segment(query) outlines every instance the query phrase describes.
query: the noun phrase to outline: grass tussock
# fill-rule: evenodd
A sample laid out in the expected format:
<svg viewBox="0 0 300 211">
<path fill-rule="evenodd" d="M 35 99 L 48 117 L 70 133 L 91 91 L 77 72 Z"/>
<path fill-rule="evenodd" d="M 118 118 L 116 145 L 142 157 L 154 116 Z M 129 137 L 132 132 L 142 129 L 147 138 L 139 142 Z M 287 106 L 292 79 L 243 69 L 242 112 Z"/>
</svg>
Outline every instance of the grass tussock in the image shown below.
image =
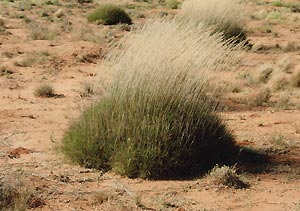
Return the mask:
<svg viewBox="0 0 300 211">
<path fill-rule="evenodd" d="M 106 25 L 115 25 L 121 23 L 132 24 L 132 21 L 130 17 L 125 11 L 124 9 L 123 9 L 119 6 L 111 4 L 105 4 L 101 6 L 100 7 L 90 14 L 89 14 L 87 18 L 89 22 L 93 22 L 98 21 Z"/>
<path fill-rule="evenodd" d="M 43 85 L 39 85 L 38 88 L 37 86 L 34 92 L 34 95 L 37 97 L 51 97 L 55 96 L 55 92 L 54 89 L 51 85 L 47 84 L 41 84 Z"/>
<path fill-rule="evenodd" d="M 24 189 L 23 183 L 18 179 L 14 178 L 10 178 L 9 176 L 5 176 L 0 178 L 0 210 L 5 211 L 24 211 L 27 209 L 29 200 L 31 196 L 28 191 Z"/>
<path fill-rule="evenodd" d="M 265 64 L 261 66 L 259 70 L 258 81 L 258 82 L 266 84 L 267 82 L 268 84 L 268 82 L 271 77 L 274 70 L 271 64 Z"/>
<path fill-rule="evenodd" d="M 110 82 L 106 94 L 98 102 L 86 109 L 78 119 L 72 123 L 64 135 L 62 143 L 62 150 L 67 157 L 83 166 L 105 170 L 113 169 L 117 173 L 131 177 L 155 178 L 153 179 L 188 176 L 194 176 L 218 163 L 222 164 L 231 162 L 236 149 L 234 139 L 216 112 L 218 108 L 217 102 L 210 97 L 212 87 L 207 79 L 210 72 L 228 69 L 238 62 L 237 54 L 232 45 L 223 43 L 222 37 L 215 35 L 211 36 L 211 32 L 201 25 L 195 28 L 193 22 L 189 25 L 179 25 L 174 21 L 161 20 L 147 23 L 141 28 L 122 41 L 119 47 L 108 56 L 99 71 L 99 84 L 105 73 L 113 73 L 113 78 Z"/>
<path fill-rule="evenodd" d="M 236 168 L 232 167 L 224 166 L 220 167 L 217 165 L 210 171 L 209 176 L 212 181 L 214 185 L 223 186 L 225 186 L 231 188 L 240 189 L 249 188 L 249 184 L 243 181 L 241 177 L 236 172 Z"/>
<path fill-rule="evenodd" d="M 40 23 L 35 21 L 31 21 L 28 26 L 28 28 L 30 32 L 30 37 L 34 40 L 52 40 L 56 37 L 57 33 L 50 27 L 48 26 L 44 23 Z"/>
<path fill-rule="evenodd" d="M 193 20 L 197 23 L 204 23 L 205 25 L 214 29 L 214 32 L 221 32 L 226 40 L 235 38 L 235 42 L 247 41 L 245 30 L 245 9 L 239 0 L 212 0 L 208 1 L 196 0 L 187 0 L 182 4 L 182 8 L 179 14 L 179 19 L 184 21 L 189 20 Z"/>
</svg>

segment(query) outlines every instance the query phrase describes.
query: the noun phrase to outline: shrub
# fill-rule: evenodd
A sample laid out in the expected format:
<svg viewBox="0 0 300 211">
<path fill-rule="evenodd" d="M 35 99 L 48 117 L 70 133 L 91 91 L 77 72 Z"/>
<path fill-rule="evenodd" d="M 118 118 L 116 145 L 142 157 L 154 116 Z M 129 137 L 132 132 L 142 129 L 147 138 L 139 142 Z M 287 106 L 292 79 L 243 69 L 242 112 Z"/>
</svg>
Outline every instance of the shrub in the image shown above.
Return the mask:
<svg viewBox="0 0 300 211">
<path fill-rule="evenodd" d="M 47 84 L 43 84 L 39 86 L 35 89 L 34 95 L 38 97 L 51 97 L 55 96 L 55 92 L 52 86 L 51 86 Z"/>
<path fill-rule="evenodd" d="M 243 181 L 240 176 L 236 173 L 236 169 L 233 167 L 224 166 L 220 167 L 217 165 L 211 170 L 209 175 L 212 180 L 213 184 L 218 185 L 226 186 L 230 188 L 234 188 L 238 189 L 249 188 L 249 184 Z"/>
<path fill-rule="evenodd" d="M 88 21 L 91 22 L 99 21 L 107 25 L 113 25 L 121 23 L 132 24 L 132 21 L 128 14 L 120 7 L 115 5 L 110 4 L 106 4 L 101 6 L 88 16 Z"/>
<path fill-rule="evenodd" d="M 20 211 L 25 211 L 28 206 L 27 203 L 29 202 L 30 198 L 32 195 L 24 188 L 24 184 L 18 179 L 14 177 L 10 178 L 13 175 L 9 175 L 3 176 L 1 174 L 0 181 L 0 210 L 11 211 L 9 210 Z"/>
<path fill-rule="evenodd" d="M 177 0 L 166 0 L 165 2 L 167 7 L 173 9 L 178 9 L 179 3 Z"/>
<path fill-rule="evenodd" d="M 188 26 L 180 26 L 174 21 L 165 20 L 148 23 L 135 33 L 123 40 L 121 45 L 107 57 L 101 68 L 102 72 L 99 77 L 99 81 L 103 81 L 105 73 L 113 73 L 113 79 L 104 97 L 83 112 L 81 116 L 71 125 L 64 135 L 61 148 L 67 157 L 83 166 L 105 170 L 113 169 L 117 173 L 131 177 L 156 178 L 165 178 L 185 176 L 196 176 L 199 172 L 209 169 L 217 163 L 231 163 L 236 148 L 233 138 L 216 112 L 218 108 L 217 103 L 208 96 L 210 85 L 206 79 L 210 71 L 219 71 L 231 67 L 237 60 L 232 46 L 224 45 L 220 36 L 210 36 L 210 32 L 203 26 L 196 28 Z"/>
<path fill-rule="evenodd" d="M 189 20 L 194 20 L 199 23 L 204 23 L 206 26 L 214 28 L 214 33 L 219 32 L 223 34 L 224 39 L 230 39 L 234 38 L 236 43 L 246 40 L 245 25 L 244 14 L 245 10 L 239 0 L 212 0 L 208 1 L 194 0 L 187 0 L 182 4 L 182 8 L 179 14 L 179 19 L 184 21 Z"/>
</svg>

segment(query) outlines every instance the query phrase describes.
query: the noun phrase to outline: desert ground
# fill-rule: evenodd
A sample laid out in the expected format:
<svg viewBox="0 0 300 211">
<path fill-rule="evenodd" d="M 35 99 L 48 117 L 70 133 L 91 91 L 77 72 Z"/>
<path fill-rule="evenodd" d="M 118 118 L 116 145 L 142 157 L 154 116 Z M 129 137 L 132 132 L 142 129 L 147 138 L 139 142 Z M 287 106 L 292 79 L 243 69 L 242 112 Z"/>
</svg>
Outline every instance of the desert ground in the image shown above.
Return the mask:
<svg viewBox="0 0 300 211">
<path fill-rule="evenodd" d="M 300 69 L 299 63 L 300 37 L 300 5 L 298 0 L 285 0 L 282 6 L 271 0 L 250 0 L 246 2 L 247 11 L 243 11 L 247 19 L 247 37 L 253 45 L 252 49 L 245 50 L 243 67 L 232 74 L 230 89 L 223 93 L 227 108 L 221 115 L 234 135 L 238 144 L 255 150 L 268 160 L 250 159 L 246 166 L 237 166 L 239 175 L 249 184 L 248 188 L 237 189 L 213 184 L 209 175 L 189 180 L 165 180 L 155 181 L 139 179 L 129 179 L 110 172 L 106 173 L 97 170 L 83 168 L 67 160 L 59 150 L 62 137 L 71 122 L 79 116 L 80 111 L 97 99 L 97 93 L 93 93 L 93 86 L 98 66 L 109 49 L 124 36 L 128 34 L 132 26 L 122 25 L 109 26 L 87 22 L 86 15 L 100 5 L 103 1 L 81 4 L 74 0 L 42 1 L 17 0 L 13 1 L 0 0 L 0 13 L 4 22 L 0 30 L 0 161 L 1 177 L 5 183 L 12 184 L 32 195 L 27 210 L 99 210 L 108 211 L 123 210 L 174 210 L 179 211 L 206 210 L 293 211 L 300 210 L 300 157 L 299 153 L 300 133 L 300 96 L 298 87 L 281 86 L 277 89 L 272 90 L 269 98 L 262 102 L 258 99 L 263 88 L 255 83 L 257 72 L 268 65 L 275 69 L 282 69 L 289 78 Z M 158 18 L 175 15 L 179 9 L 172 9 L 158 1 L 127 1 L 114 1 L 123 6 L 133 19 L 133 25 L 143 24 L 147 19 Z M 54 89 L 56 94 L 50 97 L 38 97 L 33 94 L 40 84 L 50 84 Z"/>
</svg>

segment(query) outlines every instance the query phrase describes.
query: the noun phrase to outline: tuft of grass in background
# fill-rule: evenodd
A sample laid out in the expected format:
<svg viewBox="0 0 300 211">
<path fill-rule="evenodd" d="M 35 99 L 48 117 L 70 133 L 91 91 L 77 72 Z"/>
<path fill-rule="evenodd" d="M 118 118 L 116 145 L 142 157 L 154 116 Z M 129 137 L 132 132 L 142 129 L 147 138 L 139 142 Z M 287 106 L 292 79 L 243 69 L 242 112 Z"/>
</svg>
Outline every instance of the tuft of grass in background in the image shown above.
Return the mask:
<svg viewBox="0 0 300 211">
<path fill-rule="evenodd" d="M 271 92 L 269 88 L 264 88 L 266 89 L 261 89 L 256 95 L 254 100 L 252 100 L 254 101 L 249 103 L 253 105 L 256 106 L 262 106 L 265 104 L 263 103 L 268 103 L 272 95 L 271 96 Z"/>
<path fill-rule="evenodd" d="M 165 0 L 165 3 L 168 8 L 173 9 L 178 9 L 179 5 L 179 2 L 176 0 Z"/>
<path fill-rule="evenodd" d="M 28 26 L 30 33 L 30 37 L 34 40 L 53 40 L 56 36 L 56 32 L 49 27 L 47 26 L 43 23 L 39 23 L 35 21 L 31 21 Z"/>
<path fill-rule="evenodd" d="M 101 5 L 100 7 L 90 14 L 89 14 L 87 18 L 89 22 L 101 21 L 99 22 L 102 23 L 106 25 L 113 25 L 121 23 L 132 24 L 132 21 L 128 14 L 126 13 L 124 9 L 123 9 L 119 6 L 111 4 L 104 4 L 106 5 Z"/>
<path fill-rule="evenodd" d="M 245 14 L 245 9 L 240 0 L 213 0 L 207 1 L 191 0 L 187 0 L 182 4 L 182 8 L 179 14 L 178 18 L 182 21 L 191 20 L 196 21 L 196 23 L 204 23 L 207 27 L 211 27 L 214 29 L 214 33 L 221 32 L 226 40 L 230 39 L 234 39 L 235 43 L 246 41 L 247 39 L 245 29 Z"/>
<path fill-rule="evenodd" d="M 51 85 L 47 84 L 41 84 L 43 85 L 39 85 L 38 88 L 37 86 L 34 92 L 34 95 L 38 97 L 51 97 L 55 96 L 55 92 L 53 87 Z"/>
<path fill-rule="evenodd" d="M 0 178 L 0 210 L 7 211 L 25 211 L 28 207 L 28 203 L 31 197 L 32 197 L 30 193 L 24 188 L 24 184 L 18 179 L 14 178 L 14 180 L 7 175 L 5 176 Z"/>
<path fill-rule="evenodd" d="M 46 51 L 42 51 L 38 52 L 35 51 L 27 53 L 23 59 L 14 63 L 16 66 L 23 67 L 29 67 L 35 64 L 45 64 L 48 59 L 49 53 Z"/>
<path fill-rule="evenodd" d="M 100 88 L 105 74 L 114 74 L 105 94 L 99 101 L 85 110 L 79 118 L 72 123 L 64 135 L 62 143 L 62 150 L 68 158 L 85 167 L 100 169 L 106 171 L 111 169 L 119 174 L 134 177 L 150 178 L 154 179 L 178 177 L 195 176 L 201 172 L 209 169 L 216 164 L 231 163 L 235 157 L 236 147 L 233 137 L 217 114 L 219 108 L 217 102 L 209 96 L 213 87 L 207 79 L 211 71 L 220 71 L 231 68 L 238 62 L 237 53 L 237 46 L 222 42 L 222 37 L 215 35 L 211 36 L 211 31 L 202 26 L 194 27 L 194 23 L 187 25 L 180 25 L 174 20 L 160 20 L 146 23 L 143 27 L 121 41 L 119 46 L 107 56 L 99 71 L 103 71 L 99 76 Z"/>
<path fill-rule="evenodd" d="M 273 72 L 274 71 L 272 65 L 270 64 L 266 64 L 262 66 L 261 65 L 259 72 L 260 70 L 258 77 L 258 82 L 266 84 L 269 80 L 270 79 Z"/>
<path fill-rule="evenodd" d="M 209 176 L 212 181 L 213 184 L 216 185 L 221 186 L 219 185 L 225 186 L 231 188 L 240 189 L 249 188 L 250 185 L 242 180 L 241 176 L 239 176 L 236 172 L 236 168 L 234 167 L 225 166 L 219 167 L 219 165 L 217 165 L 210 171 Z"/>
</svg>

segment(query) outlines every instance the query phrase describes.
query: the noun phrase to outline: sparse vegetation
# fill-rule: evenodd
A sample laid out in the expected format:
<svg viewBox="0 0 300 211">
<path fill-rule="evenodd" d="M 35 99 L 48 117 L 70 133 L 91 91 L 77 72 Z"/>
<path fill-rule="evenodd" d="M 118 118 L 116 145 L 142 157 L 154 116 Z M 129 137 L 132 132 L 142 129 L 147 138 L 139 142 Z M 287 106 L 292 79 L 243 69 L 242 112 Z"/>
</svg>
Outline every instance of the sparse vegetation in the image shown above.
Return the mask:
<svg viewBox="0 0 300 211">
<path fill-rule="evenodd" d="M 34 51 L 34 52 L 27 53 L 23 59 L 15 62 L 14 64 L 17 66 L 24 67 L 29 67 L 35 64 L 43 64 L 47 61 L 49 54 L 49 53 L 45 51 L 37 52 Z"/>
<path fill-rule="evenodd" d="M 7 211 L 25 211 L 28 206 L 28 202 L 30 198 L 30 194 L 24 189 L 22 182 L 17 179 L 18 180 L 13 180 L 7 176 L 5 177 L 1 177 L 0 180 L 0 210 Z"/>
<path fill-rule="evenodd" d="M 282 109 L 288 109 L 289 107 L 289 103 L 290 99 L 289 101 L 289 96 L 283 95 L 284 96 L 280 96 L 277 100 L 275 106 L 277 107 L 275 108 Z"/>
<path fill-rule="evenodd" d="M 273 69 L 272 65 L 265 65 L 261 67 L 261 72 L 259 74 L 258 81 L 262 83 L 267 83 L 269 80 L 273 71 Z"/>
<path fill-rule="evenodd" d="M 93 12 L 87 17 L 89 22 L 101 21 L 99 22 L 102 23 L 106 25 L 113 25 L 121 23 L 132 24 L 132 21 L 128 14 L 125 12 L 126 11 L 119 6 L 118 6 L 111 4 L 106 4 L 101 6 Z"/>
<path fill-rule="evenodd" d="M 164 178 L 186 176 L 194 176 L 218 163 L 231 163 L 236 148 L 232 136 L 216 113 L 218 107 L 216 103 L 205 94 L 209 91 L 209 84 L 205 77 L 209 70 L 213 69 L 217 71 L 228 68 L 238 60 L 234 55 L 233 46 L 225 46 L 220 37 L 210 36 L 210 32 L 203 27 L 180 26 L 174 21 L 157 21 L 145 25 L 140 31 L 123 41 L 121 53 L 117 50 L 108 56 L 102 67 L 115 76 L 106 96 L 89 108 L 85 110 L 79 119 L 72 124 L 64 136 L 62 148 L 66 156 L 72 160 L 86 167 L 107 170 L 113 169 L 117 173 L 131 177 L 156 178 Z M 217 65 L 220 61 L 223 65 Z"/>
<path fill-rule="evenodd" d="M 255 106 L 262 106 L 265 104 L 263 103 L 268 103 L 271 97 L 271 92 L 269 88 L 265 88 L 265 89 L 260 90 L 256 95 L 254 100 L 252 104 Z"/>
<path fill-rule="evenodd" d="M 283 90 L 289 85 L 289 82 L 286 76 L 284 75 L 278 74 L 278 76 L 276 76 L 272 82 L 273 91 L 274 90 L 276 91 Z"/>
<path fill-rule="evenodd" d="M 56 34 L 56 32 L 49 27 L 44 24 L 45 23 L 40 23 L 33 21 L 31 21 L 28 27 L 30 31 L 30 37 L 34 40 L 53 40 L 55 38 Z"/>
<path fill-rule="evenodd" d="M 40 97 L 51 97 L 55 96 L 55 92 L 52 86 L 48 84 L 43 84 L 41 85 L 40 85 L 35 89 L 34 94 L 35 96 Z"/>
</svg>

